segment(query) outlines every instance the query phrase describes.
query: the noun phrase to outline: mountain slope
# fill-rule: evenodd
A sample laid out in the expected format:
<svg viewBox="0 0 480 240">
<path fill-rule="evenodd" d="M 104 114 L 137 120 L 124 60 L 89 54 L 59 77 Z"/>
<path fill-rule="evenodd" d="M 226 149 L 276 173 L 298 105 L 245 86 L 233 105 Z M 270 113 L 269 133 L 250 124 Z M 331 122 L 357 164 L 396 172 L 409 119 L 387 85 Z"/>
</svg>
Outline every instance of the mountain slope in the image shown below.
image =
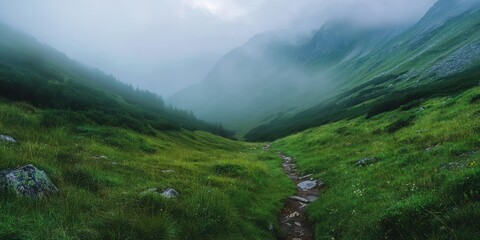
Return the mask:
<svg viewBox="0 0 480 240">
<path fill-rule="evenodd" d="M 402 34 L 384 43 L 367 55 L 357 59 L 348 60 L 339 64 L 331 69 L 332 77 L 338 81 L 340 87 L 332 93 L 331 98 L 309 109 L 298 113 L 294 117 L 280 118 L 258 127 L 249 132 L 245 137 L 250 140 L 270 140 L 326 123 L 346 118 L 354 117 L 366 114 L 370 116 L 399 107 L 413 102 L 417 104 L 423 100 L 439 94 L 448 95 L 475 86 L 480 73 L 480 34 L 478 30 L 480 19 L 479 5 L 477 4 L 446 19 L 442 18 L 453 9 L 464 3 L 461 1 L 438 1 L 418 24 Z M 440 11 L 447 11 L 443 16 Z M 427 27 L 433 24 L 435 28 Z M 438 15 L 442 16 L 439 21 Z"/>
<path fill-rule="evenodd" d="M 334 29 L 339 29 L 349 24 L 343 21 L 332 21 L 314 35 L 313 39 L 303 38 L 292 40 L 288 35 L 276 33 L 264 33 L 256 36 L 239 48 L 234 50 L 221 59 L 202 83 L 193 86 L 180 91 L 167 100 L 173 104 L 193 111 L 201 117 L 210 121 L 220 121 L 230 128 L 239 130 L 240 135 L 252 127 L 273 118 L 277 115 L 288 115 L 318 101 L 336 86 L 327 73 L 317 70 L 328 68 L 345 59 L 355 58 L 365 54 L 380 41 L 387 39 L 395 34 L 395 29 L 387 28 L 379 28 L 375 29 L 367 28 L 346 29 L 335 32 Z"/>
<path fill-rule="evenodd" d="M 243 46 L 233 51 L 221 60 L 202 83 L 181 91 L 167 100 L 190 110 L 211 121 L 220 121 L 230 128 L 237 129 L 239 136 L 244 136 L 249 140 L 270 140 L 337 119 L 339 115 L 348 116 L 352 107 L 363 102 L 371 102 L 387 93 L 430 83 L 461 72 L 472 66 L 477 58 L 478 30 L 478 17 L 475 11 L 480 6 L 477 0 L 457 0 L 453 1 L 441 0 L 434 5 L 417 24 L 408 28 L 403 26 L 380 26 L 372 27 L 360 26 L 345 20 L 329 21 L 316 33 L 310 39 L 294 42 L 285 41 L 271 33 L 255 37 Z M 366 114 L 372 106 L 363 106 L 363 109 L 352 109 L 358 114 Z M 261 44 L 252 45 L 258 37 L 262 39 Z M 344 114 L 335 114 L 332 110 L 344 112 Z"/>
<path fill-rule="evenodd" d="M 292 62 L 293 48 L 290 42 L 273 33 L 264 33 L 253 38 L 243 46 L 234 50 L 222 58 L 211 71 L 202 83 L 185 89 L 177 93 L 167 100 L 173 104 L 185 109 L 192 110 L 200 117 L 207 120 L 221 122 L 230 128 L 241 130 L 242 126 L 253 124 L 282 109 L 289 108 L 295 105 L 295 99 L 290 97 L 279 98 L 279 96 L 287 96 L 287 92 L 292 89 L 297 89 L 301 91 L 303 80 L 308 77 L 303 75 L 299 67 Z M 298 77 L 295 82 L 290 81 L 294 75 Z"/>
<path fill-rule="evenodd" d="M 93 123 L 105 125 L 127 127 L 145 133 L 152 133 L 157 130 L 165 130 L 183 128 L 194 130 L 199 129 L 227 136 L 232 134 L 219 127 L 197 119 L 190 113 L 167 106 L 160 97 L 152 93 L 134 88 L 117 80 L 113 76 L 109 76 L 98 70 L 89 68 L 70 59 L 65 55 L 25 34 L 0 24 L 0 87 L 0 96 L 15 101 L 26 101 L 38 107 L 54 109 L 58 111 L 68 111 L 70 116 L 64 121 L 76 121 L 84 123 Z M 50 124 L 56 124 L 52 117 Z"/>
</svg>

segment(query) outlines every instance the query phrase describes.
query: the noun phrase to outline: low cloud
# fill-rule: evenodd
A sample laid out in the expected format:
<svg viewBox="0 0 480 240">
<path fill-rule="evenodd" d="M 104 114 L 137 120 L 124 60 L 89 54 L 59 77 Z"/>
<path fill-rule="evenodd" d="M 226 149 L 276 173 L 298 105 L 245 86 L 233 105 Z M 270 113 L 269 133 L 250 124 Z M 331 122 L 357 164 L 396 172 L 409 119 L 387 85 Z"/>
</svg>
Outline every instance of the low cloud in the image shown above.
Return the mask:
<svg viewBox="0 0 480 240">
<path fill-rule="evenodd" d="M 53 0 L 0 0 L 0 19 L 8 24 L 18 28 L 36 37 L 40 40 L 66 53 L 71 57 L 89 65 L 97 67 L 115 75 L 120 79 L 167 96 L 181 88 L 201 80 L 213 65 L 223 54 L 240 45 L 259 32 L 281 29 L 307 31 L 318 28 L 329 18 L 351 18 L 363 24 L 407 24 L 418 20 L 435 1 L 431 0 L 258 0 L 140 0 L 136 1 L 120 0 L 91 0 L 75 1 Z"/>
</svg>

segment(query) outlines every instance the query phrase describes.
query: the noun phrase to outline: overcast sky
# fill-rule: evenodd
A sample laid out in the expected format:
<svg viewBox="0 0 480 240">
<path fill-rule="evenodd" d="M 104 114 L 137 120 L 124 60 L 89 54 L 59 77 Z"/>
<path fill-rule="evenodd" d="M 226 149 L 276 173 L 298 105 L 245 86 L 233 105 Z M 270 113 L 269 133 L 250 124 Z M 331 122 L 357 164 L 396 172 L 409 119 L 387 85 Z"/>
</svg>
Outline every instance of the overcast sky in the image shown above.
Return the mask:
<svg viewBox="0 0 480 240">
<path fill-rule="evenodd" d="M 20 29 L 70 56 L 70 57 L 114 75 L 121 80 L 158 93 L 165 97 L 186 86 L 200 81 L 220 57 L 258 33 L 273 30 L 293 30 L 301 32 L 319 28 L 328 18 L 351 17 L 357 21 L 370 24 L 411 23 L 418 20 L 436 0 L 129 0 L 0 0 L 0 19 L 10 25 Z"/>
</svg>

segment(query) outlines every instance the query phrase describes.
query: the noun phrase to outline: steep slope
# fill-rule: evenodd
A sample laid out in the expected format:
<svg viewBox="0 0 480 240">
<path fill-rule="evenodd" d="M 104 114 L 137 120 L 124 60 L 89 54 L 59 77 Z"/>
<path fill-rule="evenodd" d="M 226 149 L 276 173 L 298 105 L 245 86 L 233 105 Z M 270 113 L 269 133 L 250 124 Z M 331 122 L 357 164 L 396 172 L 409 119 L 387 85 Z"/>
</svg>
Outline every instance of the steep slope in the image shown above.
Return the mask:
<svg viewBox="0 0 480 240">
<path fill-rule="evenodd" d="M 365 56 L 345 61 L 330 69 L 331 75 L 338 83 L 340 87 L 332 93 L 330 99 L 299 113 L 292 117 L 278 118 L 249 132 L 246 136 L 248 140 L 264 140 L 273 139 L 326 123 L 365 114 L 371 116 L 384 111 L 389 111 L 406 104 L 418 104 L 423 100 L 439 94 L 453 94 L 476 85 L 477 80 L 480 70 L 480 34 L 478 30 L 480 19 L 479 4 L 467 4 L 471 1 L 442 1 L 435 4 L 418 24 L 402 34 L 380 45 Z M 455 12 L 451 9 L 460 9 Z"/>
<path fill-rule="evenodd" d="M 97 124 L 127 127 L 145 133 L 152 133 L 157 130 L 165 130 L 183 128 L 194 130 L 199 129 L 227 136 L 232 135 L 220 127 L 196 119 L 191 113 L 166 106 L 163 100 L 157 95 L 147 91 L 136 89 L 119 81 L 112 76 L 108 76 L 99 70 L 86 67 L 81 64 L 70 59 L 65 55 L 25 34 L 10 28 L 0 23 L 0 96 L 15 101 L 26 101 L 38 107 L 69 111 L 66 121 L 92 122 Z M 52 114 L 51 124 L 56 124 Z M 58 114 L 62 117 L 66 114 Z"/>
</svg>

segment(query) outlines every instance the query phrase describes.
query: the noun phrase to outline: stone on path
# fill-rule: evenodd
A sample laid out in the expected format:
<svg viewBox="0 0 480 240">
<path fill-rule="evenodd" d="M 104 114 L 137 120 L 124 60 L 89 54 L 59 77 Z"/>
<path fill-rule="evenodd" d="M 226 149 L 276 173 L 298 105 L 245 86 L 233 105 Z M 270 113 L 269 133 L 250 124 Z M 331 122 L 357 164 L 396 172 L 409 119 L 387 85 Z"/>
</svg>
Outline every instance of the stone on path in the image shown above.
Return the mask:
<svg viewBox="0 0 480 240">
<path fill-rule="evenodd" d="M 302 190 L 309 190 L 315 188 L 317 185 L 317 181 L 313 181 L 307 180 L 309 181 L 304 181 L 297 184 L 298 185 L 296 186 Z"/>
<path fill-rule="evenodd" d="M 307 199 L 302 197 L 296 196 L 292 196 L 290 197 L 289 198 L 289 199 L 303 203 L 308 203 L 311 202 Z"/>
</svg>

